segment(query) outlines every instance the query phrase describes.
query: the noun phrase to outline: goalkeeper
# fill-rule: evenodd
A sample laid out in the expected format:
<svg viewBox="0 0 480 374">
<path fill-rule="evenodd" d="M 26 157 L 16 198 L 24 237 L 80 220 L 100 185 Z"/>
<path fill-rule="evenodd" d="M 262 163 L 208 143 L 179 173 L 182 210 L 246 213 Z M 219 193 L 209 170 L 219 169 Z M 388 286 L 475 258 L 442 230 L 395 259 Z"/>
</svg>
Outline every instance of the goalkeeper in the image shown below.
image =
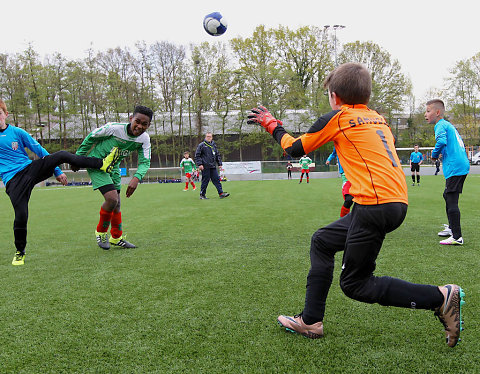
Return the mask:
<svg viewBox="0 0 480 374">
<path fill-rule="evenodd" d="M 126 197 L 129 198 L 135 191 L 138 185 L 150 167 L 151 148 L 149 135 L 146 131 L 150 125 L 153 114 L 152 110 L 144 106 L 137 106 L 129 119 L 129 123 L 108 123 L 90 133 L 84 140 L 78 149 L 76 154 L 100 157 L 109 153 L 112 148 L 117 147 L 121 154 L 111 173 L 105 174 L 93 169 L 87 169 L 94 190 L 99 190 L 105 199 L 100 209 L 100 218 L 95 233 L 97 243 L 99 247 L 106 250 L 110 249 L 110 244 L 125 248 L 135 248 L 136 246 L 126 240 L 123 234 L 120 194 L 121 186 L 121 179 L 119 167 L 120 161 L 134 151 L 138 151 L 138 169 L 129 183 L 126 192 Z M 111 229 L 109 239 L 107 233 L 110 225 Z"/>
<path fill-rule="evenodd" d="M 349 297 L 362 302 L 407 308 L 433 310 L 444 326 L 447 345 L 452 347 L 457 344 L 460 334 L 462 299 L 464 292 L 458 285 L 450 284 L 443 286 L 416 284 L 386 276 L 379 277 L 374 275 L 376 260 L 386 234 L 398 228 L 405 218 L 408 202 L 405 175 L 395 150 L 393 134 L 382 116 L 367 107 L 372 88 L 370 72 L 362 65 L 357 63 L 347 63 L 337 67 L 328 75 L 324 83 L 332 111 L 320 117 L 305 134 L 297 138 L 292 137 L 264 107 L 253 108 L 247 123 L 260 125 L 269 132 L 285 151 L 294 157 L 309 153 L 332 140 L 347 177 L 352 183 L 350 194 L 354 197 L 355 205 L 351 213 L 318 230 L 312 237 L 310 252 L 311 267 L 307 279 L 307 288 L 303 312 L 293 316 L 280 315 L 276 321 L 288 330 L 315 339 L 323 336 L 325 305 L 333 277 L 335 253 L 344 250 L 340 284 L 342 291 Z"/>
</svg>

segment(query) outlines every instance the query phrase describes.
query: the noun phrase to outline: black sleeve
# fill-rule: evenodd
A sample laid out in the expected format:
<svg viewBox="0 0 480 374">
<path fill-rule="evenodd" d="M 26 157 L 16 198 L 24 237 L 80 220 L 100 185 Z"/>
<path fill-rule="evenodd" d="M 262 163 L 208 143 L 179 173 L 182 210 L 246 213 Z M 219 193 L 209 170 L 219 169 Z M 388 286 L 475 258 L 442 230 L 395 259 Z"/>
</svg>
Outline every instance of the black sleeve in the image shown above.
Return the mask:
<svg viewBox="0 0 480 374">
<path fill-rule="evenodd" d="M 195 164 L 198 166 L 203 165 L 202 155 L 203 143 L 202 141 L 197 147 L 194 158 Z"/>
<path fill-rule="evenodd" d="M 307 132 L 308 133 L 314 133 L 322 130 L 330 121 L 339 111 L 340 110 L 334 110 L 330 112 L 324 115 L 323 115 L 319 118 L 317 120 L 310 128 Z"/>
<path fill-rule="evenodd" d="M 306 133 L 314 133 L 322 130 L 339 111 L 340 110 L 334 110 L 317 119 L 317 120 L 310 128 Z M 307 153 L 304 149 L 301 138 L 297 138 L 293 143 L 292 146 L 284 150 L 289 154 L 294 157 L 300 157 Z M 281 140 L 283 136 L 287 133 L 285 129 L 281 126 L 277 126 L 273 132 L 273 136 L 278 143 L 281 144 Z"/>
<path fill-rule="evenodd" d="M 216 160 L 219 166 L 223 165 L 222 164 L 222 158 L 220 153 L 217 148 L 215 144 L 216 154 Z"/>
</svg>

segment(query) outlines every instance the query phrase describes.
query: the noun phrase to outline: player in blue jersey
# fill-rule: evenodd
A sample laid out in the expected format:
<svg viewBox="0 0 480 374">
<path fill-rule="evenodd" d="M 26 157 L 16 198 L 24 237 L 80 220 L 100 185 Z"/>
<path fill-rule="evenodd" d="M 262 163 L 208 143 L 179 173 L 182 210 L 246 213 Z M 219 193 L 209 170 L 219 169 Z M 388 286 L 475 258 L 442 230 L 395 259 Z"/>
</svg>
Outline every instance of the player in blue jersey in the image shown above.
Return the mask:
<svg viewBox="0 0 480 374">
<path fill-rule="evenodd" d="M 466 154 L 465 147 L 463 141 L 455 127 L 449 122 L 444 119 L 445 107 L 443 101 L 436 99 L 427 102 L 425 118 L 429 124 L 434 124 L 436 144 L 431 157 L 434 161 L 438 159 L 441 153 L 443 162 L 443 173 L 446 180 L 445 189 L 443 194 L 446 204 L 446 210 L 448 221 L 448 227 L 446 224 L 444 230 L 438 233 L 439 236 L 448 236 L 447 239 L 440 241 L 440 244 L 449 245 L 461 245 L 464 243 L 462 235 L 460 220 L 460 211 L 458 206 L 459 194 L 462 193 L 464 182 L 470 169 L 470 164 Z"/>
<path fill-rule="evenodd" d="M 6 123 L 8 115 L 7 107 L 3 100 L 0 100 L 0 176 L 6 188 L 6 192 L 9 196 L 15 213 L 14 224 L 14 239 L 16 250 L 12 265 L 24 265 L 27 232 L 28 210 L 28 204 L 32 190 L 36 184 L 48 178 L 54 174 L 57 180 L 63 185 L 67 184 L 67 176 L 57 167 L 64 162 L 79 167 L 87 167 L 109 171 L 119 156 L 118 150 L 114 150 L 104 159 L 80 156 L 75 155 L 65 151 L 60 151 L 50 155 L 43 147 L 24 130 Z M 27 148 L 38 156 L 37 160 L 30 160 L 24 148 Z"/>
<path fill-rule="evenodd" d="M 420 186 L 420 166 L 422 163 L 424 158 L 423 157 L 422 153 L 418 151 L 419 146 L 416 143 L 414 146 L 414 152 L 411 153 L 410 158 L 410 166 L 412 174 L 412 186 L 415 186 L 415 175 L 417 180 L 417 185 Z"/>
</svg>

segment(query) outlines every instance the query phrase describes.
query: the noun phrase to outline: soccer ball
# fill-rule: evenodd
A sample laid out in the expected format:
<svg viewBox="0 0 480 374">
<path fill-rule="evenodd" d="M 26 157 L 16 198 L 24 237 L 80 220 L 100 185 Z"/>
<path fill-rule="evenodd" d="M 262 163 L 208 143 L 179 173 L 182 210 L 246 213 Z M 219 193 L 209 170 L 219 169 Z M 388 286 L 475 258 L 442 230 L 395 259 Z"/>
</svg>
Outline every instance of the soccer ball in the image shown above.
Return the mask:
<svg viewBox="0 0 480 374">
<path fill-rule="evenodd" d="M 219 36 L 225 33 L 227 29 L 227 22 L 223 16 L 218 12 L 214 12 L 209 14 L 204 17 L 203 25 L 206 32 L 213 36 Z"/>
</svg>

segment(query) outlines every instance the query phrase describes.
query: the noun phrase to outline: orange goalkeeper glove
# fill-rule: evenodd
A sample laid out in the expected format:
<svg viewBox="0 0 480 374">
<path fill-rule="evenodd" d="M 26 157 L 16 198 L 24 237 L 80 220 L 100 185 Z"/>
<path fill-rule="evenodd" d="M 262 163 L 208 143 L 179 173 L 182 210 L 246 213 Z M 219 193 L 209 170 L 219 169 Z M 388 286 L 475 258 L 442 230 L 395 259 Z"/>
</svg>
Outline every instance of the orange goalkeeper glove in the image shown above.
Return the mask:
<svg viewBox="0 0 480 374">
<path fill-rule="evenodd" d="M 258 124 L 265 128 L 266 131 L 273 135 L 273 131 L 279 126 L 283 126 L 282 122 L 274 118 L 272 114 L 263 106 L 259 106 L 258 108 L 253 108 L 248 116 L 247 124 Z"/>
</svg>

